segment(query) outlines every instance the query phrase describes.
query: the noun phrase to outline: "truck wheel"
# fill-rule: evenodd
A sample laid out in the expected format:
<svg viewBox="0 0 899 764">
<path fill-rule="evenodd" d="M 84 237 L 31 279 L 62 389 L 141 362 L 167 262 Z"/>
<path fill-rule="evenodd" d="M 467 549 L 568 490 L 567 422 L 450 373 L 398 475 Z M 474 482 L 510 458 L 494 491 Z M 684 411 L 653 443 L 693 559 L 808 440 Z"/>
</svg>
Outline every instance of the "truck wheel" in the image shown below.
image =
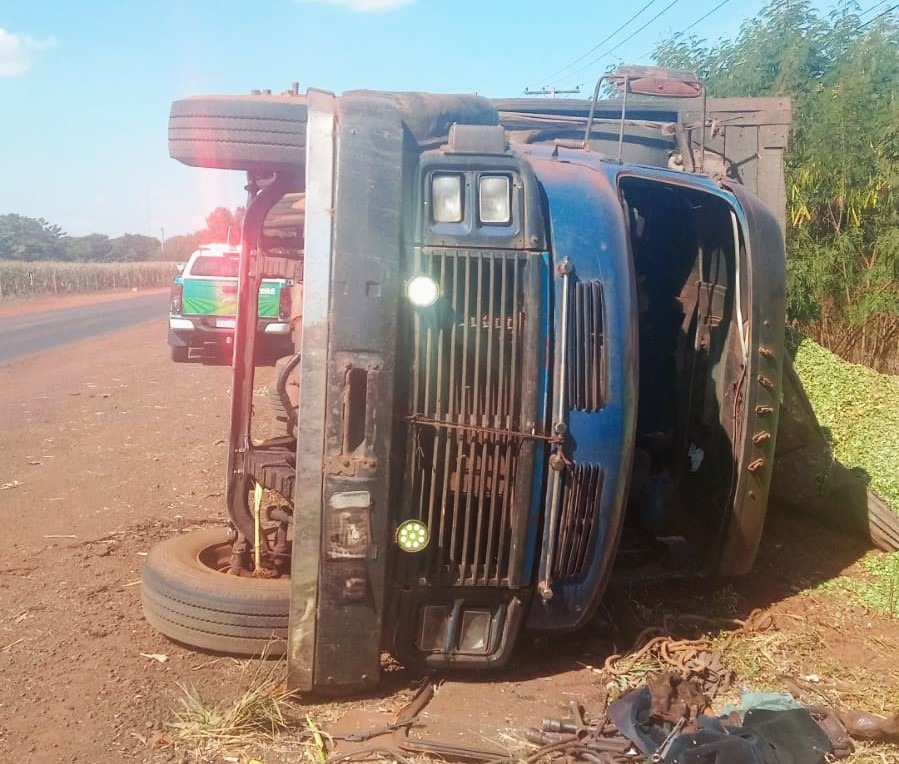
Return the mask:
<svg viewBox="0 0 899 764">
<path fill-rule="evenodd" d="M 145 617 L 153 627 L 171 639 L 191 646 L 228 654 L 281 656 L 286 652 L 290 590 L 290 578 L 265 579 L 231 575 L 226 572 L 231 550 L 222 528 L 214 528 L 177 536 L 154 546 L 150 551 L 143 568 L 141 594 Z"/>
<path fill-rule="evenodd" d="M 285 170 L 296 170 L 305 163 L 307 108 L 305 95 L 274 95 L 225 96 L 205 95 L 175 101 L 171 108 L 169 123 L 169 152 L 172 157 L 190 166 L 251 171 L 262 174 Z"/>
<path fill-rule="evenodd" d="M 184 347 L 170 346 L 170 354 L 172 362 L 181 363 L 187 362 L 189 358 L 189 347 Z"/>
</svg>

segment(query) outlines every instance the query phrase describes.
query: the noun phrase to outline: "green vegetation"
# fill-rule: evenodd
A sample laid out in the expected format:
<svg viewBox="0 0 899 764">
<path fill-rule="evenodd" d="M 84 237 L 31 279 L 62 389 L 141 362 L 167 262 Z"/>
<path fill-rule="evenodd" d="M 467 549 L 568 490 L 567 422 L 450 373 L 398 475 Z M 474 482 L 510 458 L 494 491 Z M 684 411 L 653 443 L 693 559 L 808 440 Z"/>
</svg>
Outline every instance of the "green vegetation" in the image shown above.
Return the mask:
<svg viewBox="0 0 899 764">
<path fill-rule="evenodd" d="M 785 166 L 788 206 L 788 314 L 808 336 L 849 360 L 893 373 L 899 373 L 899 97 L 899 24 L 893 8 L 861 12 L 856 2 L 842 4 L 825 20 L 818 16 L 808 0 L 771 0 L 755 18 L 745 22 L 737 38 L 709 46 L 703 39 L 681 33 L 659 44 L 654 56 L 658 64 L 696 71 L 707 81 L 711 96 L 789 96 L 793 105 L 793 125 Z"/>
<path fill-rule="evenodd" d="M 887 553 L 873 550 L 860 560 L 859 564 L 862 571 L 862 576 L 851 577 L 842 576 L 826 581 L 811 591 L 822 591 L 848 596 L 854 601 L 872 610 L 899 618 L 899 552 Z"/>
<path fill-rule="evenodd" d="M 206 229 L 191 234 L 171 237 L 163 241 L 153 237 L 128 234 L 115 238 L 97 233 L 79 237 L 66 236 L 60 227 L 41 219 L 34 219 L 15 214 L 0 214 L 0 262 L 69 262 L 73 263 L 102 262 L 185 261 L 200 243 L 238 241 L 244 212 L 242 208 L 232 211 L 225 208 L 216 208 L 206 219 Z"/>
<path fill-rule="evenodd" d="M 30 262 L 0 260 L 0 300 L 18 299 L 46 295 L 75 294 L 117 289 L 147 288 L 169 286 L 176 271 L 175 264 L 171 262 L 122 262 L 100 263 Z"/>
<path fill-rule="evenodd" d="M 894 508 L 899 508 L 899 376 L 882 375 L 864 366 L 848 363 L 814 342 L 795 333 L 789 333 L 790 343 L 795 354 L 794 364 L 820 424 L 828 435 L 834 456 L 847 467 L 863 470 L 869 479 L 869 487 Z"/>
<path fill-rule="evenodd" d="M 899 377 L 880 374 L 866 367 L 849 363 L 797 332 L 788 332 L 788 342 L 795 366 L 819 422 L 827 435 L 835 457 L 847 467 L 863 471 L 869 482 L 869 487 L 894 508 L 899 509 L 899 383 Z M 830 592 L 849 597 L 853 601 L 887 615 L 899 616 L 899 552 L 887 553 L 873 550 L 860 560 L 860 576 L 841 576 L 825 582 L 812 591 Z"/>
</svg>

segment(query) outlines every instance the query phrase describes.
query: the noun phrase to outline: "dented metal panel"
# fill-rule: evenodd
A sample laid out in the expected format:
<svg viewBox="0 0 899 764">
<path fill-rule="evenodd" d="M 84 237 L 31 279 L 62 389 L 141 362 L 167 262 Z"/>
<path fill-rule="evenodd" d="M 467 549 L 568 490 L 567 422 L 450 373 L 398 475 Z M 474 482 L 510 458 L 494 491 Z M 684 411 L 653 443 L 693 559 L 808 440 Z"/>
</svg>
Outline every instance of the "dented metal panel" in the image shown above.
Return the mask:
<svg viewBox="0 0 899 764">
<path fill-rule="evenodd" d="M 324 402 L 325 434 L 323 459 L 324 485 L 322 548 L 330 551 L 320 562 L 314 679 L 317 688 L 370 686 L 379 680 L 388 547 L 392 543 L 391 480 L 397 305 L 402 284 L 397 277 L 401 254 L 405 136 L 400 116 L 391 100 L 345 94 L 337 105 L 336 152 L 334 158 L 334 197 L 327 349 L 327 389 Z"/>
<path fill-rule="evenodd" d="M 318 592 L 321 549 L 323 483 L 322 470 L 326 416 L 325 401 L 328 359 L 330 300 L 333 198 L 335 193 L 332 169 L 334 154 L 335 97 L 323 92 L 312 90 L 309 94 L 308 153 L 306 168 L 305 273 L 302 341 L 302 381 L 300 391 L 294 499 L 294 527 L 302 530 L 295 533 L 293 545 L 288 656 L 288 685 L 299 690 L 310 690 L 315 686 L 314 662 L 317 646 Z"/>
</svg>

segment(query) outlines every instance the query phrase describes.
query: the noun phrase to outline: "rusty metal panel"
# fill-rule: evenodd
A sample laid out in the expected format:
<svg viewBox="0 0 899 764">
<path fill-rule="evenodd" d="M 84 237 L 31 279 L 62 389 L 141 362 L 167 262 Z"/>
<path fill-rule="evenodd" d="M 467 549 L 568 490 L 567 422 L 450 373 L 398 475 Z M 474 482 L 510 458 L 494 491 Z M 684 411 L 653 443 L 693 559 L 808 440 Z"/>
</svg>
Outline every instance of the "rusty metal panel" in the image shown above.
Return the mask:
<svg viewBox="0 0 899 764">
<path fill-rule="evenodd" d="M 784 157 L 788 127 L 780 125 L 767 125 L 759 128 L 759 155 L 756 193 L 776 215 L 780 223 L 782 231 L 785 230 L 785 222 L 787 205 L 784 170 Z"/>
<path fill-rule="evenodd" d="M 329 301 L 331 274 L 332 220 L 334 186 L 333 172 L 335 100 L 332 95 L 317 91 L 309 91 L 309 106 L 305 233 L 306 261 L 301 350 L 303 355 L 298 418 L 297 465 L 294 498 L 296 534 L 293 541 L 288 656 L 288 685 L 293 689 L 308 691 L 314 687 L 313 662 L 316 646 L 322 505 L 323 493 L 322 458 L 324 443 Z"/>
<path fill-rule="evenodd" d="M 567 465 L 563 479 L 559 531 L 558 554 L 553 563 L 553 581 L 579 580 L 586 575 L 593 560 L 594 548 L 594 537 L 598 530 L 604 475 L 603 468 L 594 464 Z"/>
<path fill-rule="evenodd" d="M 756 195 L 774 212 L 783 228 L 785 223 L 786 205 L 782 164 L 792 118 L 791 101 L 787 98 L 768 97 L 764 98 L 710 98 L 707 102 L 707 114 L 713 134 L 707 135 L 707 147 L 722 154 L 734 165 L 742 184 Z M 679 110 L 678 119 L 684 123 L 700 124 L 702 114 L 695 104 Z M 694 134 L 695 141 L 699 134 Z"/>
<path fill-rule="evenodd" d="M 319 501 L 327 522 L 320 529 L 321 547 L 332 551 L 320 562 L 314 674 L 315 689 L 340 688 L 345 690 L 375 685 L 379 680 L 387 562 L 392 541 L 391 462 L 398 304 L 402 283 L 399 278 L 403 213 L 403 174 L 407 147 L 401 115 L 390 100 L 358 94 L 342 96 L 337 103 L 337 131 L 332 232 L 330 301 L 327 353 L 327 389 L 320 416 L 324 413 L 324 502 Z M 340 540 L 355 537 L 363 553 Z"/>
</svg>

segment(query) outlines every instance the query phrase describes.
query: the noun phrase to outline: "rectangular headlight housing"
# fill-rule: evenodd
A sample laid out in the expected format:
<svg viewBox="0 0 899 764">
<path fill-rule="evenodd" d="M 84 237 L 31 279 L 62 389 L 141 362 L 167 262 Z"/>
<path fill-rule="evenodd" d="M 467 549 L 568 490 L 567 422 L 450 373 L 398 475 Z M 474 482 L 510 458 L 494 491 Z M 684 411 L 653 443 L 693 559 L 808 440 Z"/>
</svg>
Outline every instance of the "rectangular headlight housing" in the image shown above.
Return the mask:
<svg viewBox="0 0 899 764">
<path fill-rule="evenodd" d="M 459 174 L 436 174 L 432 176 L 431 191 L 432 215 L 434 222 L 441 223 L 457 223 L 463 221 L 463 176 Z"/>
<path fill-rule="evenodd" d="M 451 611 L 449 607 L 441 605 L 427 605 L 421 611 L 420 631 L 418 637 L 418 649 L 427 652 L 434 652 L 446 650 L 446 643 L 450 622 Z"/>
<path fill-rule="evenodd" d="M 482 175 L 479 180 L 479 219 L 481 223 L 494 224 L 509 224 L 511 220 L 511 184 L 509 176 L 503 175 Z"/>
<path fill-rule="evenodd" d="M 467 610 L 463 612 L 460 632 L 458 650 L 463 653 L 486 653 L 490 645 L 490 631 L 492 623 L 492 613 L 488 610 Z"/>
</svg>

